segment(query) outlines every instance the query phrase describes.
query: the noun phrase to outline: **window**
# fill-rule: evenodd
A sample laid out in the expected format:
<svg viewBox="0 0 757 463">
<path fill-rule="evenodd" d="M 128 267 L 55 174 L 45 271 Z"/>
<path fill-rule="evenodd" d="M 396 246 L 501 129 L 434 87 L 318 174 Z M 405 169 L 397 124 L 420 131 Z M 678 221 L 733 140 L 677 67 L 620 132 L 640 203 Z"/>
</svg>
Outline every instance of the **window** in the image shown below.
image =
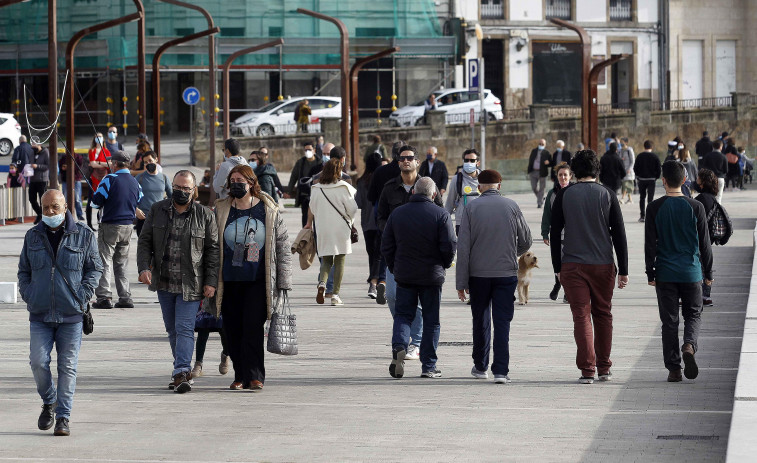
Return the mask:
<svg viewBox="0 0 757 463">
<path fill-rule="evenodd" d="M 221 35 L 227 37 L 244 37 L 245 31 L 245 27 L 221 27 Z"/>
<path fill-rule="evenodd" d="M 481 19 L 504 19 L 504 10 L 503 6 L 504 0 L 481 0 Z"/>
<path fill-rule="evenodd" d="M 282 37 L 283 35 L 282 27 L 274 26 L 269 26 L 269 37 Z"/>
<path fill-rule="evenodd" d="M 356 37 L 395 37 L 395 28 L 391 27 L 357 27 L 356 30 Z"/>
<path fill-rule="evenodd" d="M 194 34 L 195 31 L 194 28 L 176 28 L 175 31 L 175 35 L 179 37 L 182 37 Z"/>
<path fill-rule="evenodd" d="M 571 19 L 571 0 L 546 0 L 546 18 L 548 19 L 553 18 L 569 20 Z"/>
<path fill-rule="evenodd" d="M 632 21 L 632 0 L 610 0 L 609 4 L 610 12 L 610 21 Z"/>
</svg>

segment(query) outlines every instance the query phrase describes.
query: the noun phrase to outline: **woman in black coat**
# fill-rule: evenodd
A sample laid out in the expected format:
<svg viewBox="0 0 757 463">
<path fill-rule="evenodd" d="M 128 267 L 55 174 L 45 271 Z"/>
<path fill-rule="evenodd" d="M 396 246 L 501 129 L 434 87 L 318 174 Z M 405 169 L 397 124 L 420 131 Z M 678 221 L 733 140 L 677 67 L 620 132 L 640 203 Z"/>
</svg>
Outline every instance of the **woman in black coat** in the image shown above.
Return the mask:
<svg viewBox="0 0 757 463">
<path fill-rule="evenodd" d="M 609 150 L 604 154 L 600 160 L 600 171 L 599 178 L 602 184 L 617 193 L 618 189 L 621 188 L 622 180 L 626 175 L 625 167 L 617 151 L 617 143 L 614 142 L 609 144 Z"/>
<path fill-rule="evenodd" d="M 712 170 L 701 168 L 698 172 L 696 183 L 697 183 L 697 190 L 701 192 L 695 199 L 704 205 L 706 217 L 709 217 L 711 211 L 715 206 L 717 202 L 718 186 L 718 179 Z M 703 306 L 712 306 L 713 302 L 711 298 L 711 285 L 707 285 L 702 283 Z"/>
</svg>

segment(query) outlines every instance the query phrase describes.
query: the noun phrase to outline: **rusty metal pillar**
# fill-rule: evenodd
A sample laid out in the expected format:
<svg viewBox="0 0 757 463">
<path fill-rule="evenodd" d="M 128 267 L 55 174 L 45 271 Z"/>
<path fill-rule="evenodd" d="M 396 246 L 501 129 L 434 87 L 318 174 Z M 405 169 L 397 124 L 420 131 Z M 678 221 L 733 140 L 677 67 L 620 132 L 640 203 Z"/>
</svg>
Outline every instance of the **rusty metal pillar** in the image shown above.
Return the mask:
<svg viewBox="0 0 757 463">
<path fill-rule="evenodd" d="M 160 115 L 161 108 L 160 95 L 160 60 L 164 52 L 170 47 L 220 32 L 220 28 L 216 26 L 217 27 L 169 41 L 159 47 L 154 55 L 152 64 L 153 70 L 152 91 L 153 89 L 153 115 L 154 123 L 153 132 L 154 136 L 153 143 L 153 149 L 157 156 L 160 164 L 160 144 L 161 138 Z"/>
<path fill-rule="evenodd" d="M 57 0 L 48 0 L 48 103 L 48 118 L 51 124 L 57 119 L 58 98 L 57 39 Z M 57 144 L 58 131 L 57 126 L 53 126 L 51 135 L 48 144 L 50 165 L 57 165 L 58 161 Z M 51 176 L 49 187 L 57 189 L 58 185 L 57 176 Z M 67 178 L 68 184 L 73 185 L 73 179 Z M 69 202 L 69 207 L 73 211 L 72 206 L 75 202 Z M 69 194 L 68 198 L 72 198 L 72 194 Z"/>
<path fill-rule="evenodd" d="M 581 87 L 582 91 L 581 102 L 581 141 L 587 146 L 589 146 L 589 125 L 590 98 L 588 90 L 589 86 L 589 76 L 591 69 L 591 41 L 588 33 L 584 28 L 568 21 L 551 17 L 550 20 L 555 25 L 573 30 L 578 34 L 581 47 Z"/>
<path fill-rule="evenodd" d="M 592 67 L 589 75 L 588 84 L 588 88 L 584 90 L 589 96 L 590 103 L 589 116 L 589 130 L 587 148 L 597 151 L 598 135 L 598 119 L 597 96 L 597 85 L 599 73 L 603 71 L 607 67 L 623 59 L 627 59 L 630 55 L 626 54 L 621 54 L 617 55 L 613 55 L 608 59 L 598 63 Z"/>
<path fill-rule="evenodd" d="M 321 13 L 301 8 L 297 8 L 296 12 L 314 17 L 323 20 L 328 21 L 336 25 L 340 32 L 341 42 L 340 48 L 341 62 L 340 70 L 341 82 L 342 117 L 341 124 L 342 138 L 341 143 L 347 152 L 351 152 L 349 128 L 349 120 L 350 116 L 348 104 L 350 100 L 349 81 L 349 37 L 347 28 L 342 21 L 336 18 L 325 15 Z"/>
<path fill-rule="evenodd" d="M 223 103 L 224 125 L 224 139 L 228 139 L 230 136 L 230 123 L 229 76 L 230 67 L 234 60 L 239 57 L 248 54 L 264 49 L 283 45 L 284 41 L 283 39 L 278 39 L 273 41 L 267 42 L 260 45 L 242 49 L 235 52 L 227 58 L 222 67 L 222 91 Z"/>
<path fill-rule="evenodd" d="M 137 25 L 137 34 L 138 38 L 137 53 L 138 107 L 138 127 L 139 133 L 146 133 L 146 86 L 145 55 L 145 10 L 141 0 L 133 0 L 137 10 L 141 15 Z"/>
<path fill-rule="evenodd" d="M 67 149 L 70 154 L 74 155 L 75 146 L 74 139 L 75 135 L 74 118 L 75 79 L 74 60 L 74 53 L 77 45 L 86 35 L 110 28 L 118 25 L 139 20 L 143 16 L 141 12 L 137 12 L 129 15 L 92 26 L 76 32 L 68 42 L 65 55 L 66 67 L 69 77 L 69 89 L 66 102 L 66 139 Z M 73 212 L 73 203 L 74 197 L 73 190 L 74 186 L 72 180 L 67 184 L 68 190 L 68 207 Z M 70 156 L 67 163 L 68 179 L 73 173 L 73 160 Z"/>
<path fill-rule="evenodd" d="M 357 167 L 356 160 L 356 152 L 359 152 L 359 123 L 358 100 L 358 74 L 364 65 L 368 63 L 397 52 L 400 50 L 400 47 L 394 47 L 384 50 L 376 54 L 363 58 L 357 60 L 350 69 L 350 87 L 351 132 L 351 148 L 350 153 L 351 161 L 350 170 L 355 171 Z"/>
</svg>

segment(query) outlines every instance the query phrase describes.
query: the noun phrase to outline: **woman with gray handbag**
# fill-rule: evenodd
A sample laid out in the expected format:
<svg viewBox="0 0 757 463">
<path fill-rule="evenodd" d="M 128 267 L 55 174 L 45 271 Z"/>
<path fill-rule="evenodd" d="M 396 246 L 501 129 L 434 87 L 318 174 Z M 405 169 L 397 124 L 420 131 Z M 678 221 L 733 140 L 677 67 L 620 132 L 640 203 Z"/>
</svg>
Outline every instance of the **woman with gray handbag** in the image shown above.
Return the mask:
<svg viewBox="0 0 757 463">
<path fill-rule="evenodd" d="M 262 390 L 265 379 L 264 356 L 264 323 L 269 319 L 283 291 L 291 290 L 291 251 L 286 227 L 281 216 L 277 202 L 261 190 L 253 170 L 248 165 L 239 165 L 230 170 L 225 186 L 229 189 L 229 197 L 216 201 L 215 213 L 219 230 L 220 264 L 218 287 L 216 294 L 215 315 L 223 315 L 223 326 L 234 371 L 234 380 L 230 386 L 232 390 L 250 389 L 254 391 Z"/>
</svg>

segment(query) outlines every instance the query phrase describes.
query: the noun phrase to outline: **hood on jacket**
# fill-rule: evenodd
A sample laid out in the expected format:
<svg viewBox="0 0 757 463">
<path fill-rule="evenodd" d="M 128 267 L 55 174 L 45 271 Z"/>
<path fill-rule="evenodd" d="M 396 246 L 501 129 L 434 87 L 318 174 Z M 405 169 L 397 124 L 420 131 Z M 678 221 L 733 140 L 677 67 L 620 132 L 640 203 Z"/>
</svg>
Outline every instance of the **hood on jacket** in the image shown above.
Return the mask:
<svg viewBox="0 0 757 463">
<path fill-rule="evenodd" d="M 263 165 L 259 165 L 254 171 L 255 175 L 258 177 L 265 175 L 270 175 L 272 176 L 277 174 L 275 168 L 272 164 L 268 163 Z"/>
</svg>

